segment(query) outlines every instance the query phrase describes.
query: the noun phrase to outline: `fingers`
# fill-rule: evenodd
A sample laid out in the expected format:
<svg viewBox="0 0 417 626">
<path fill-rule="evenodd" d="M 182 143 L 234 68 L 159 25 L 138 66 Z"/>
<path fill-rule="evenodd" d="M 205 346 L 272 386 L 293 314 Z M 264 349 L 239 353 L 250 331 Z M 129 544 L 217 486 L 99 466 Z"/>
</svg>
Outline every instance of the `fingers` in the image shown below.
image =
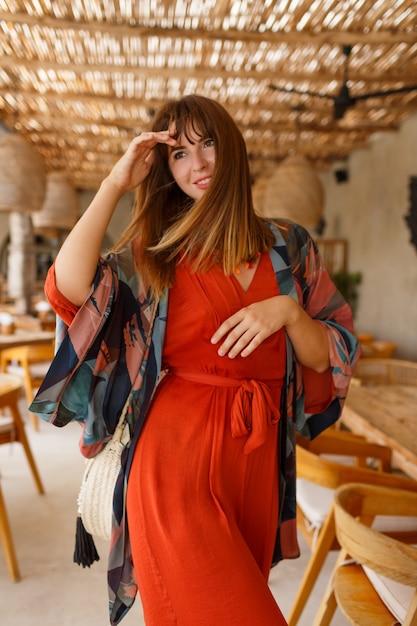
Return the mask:
<svg viewBox="0 0 417 626">
<path fill-rule="evenodd" d="M 227 339 L 218 350 L 218 353 L 221 357 L 226 355 L 230 358 L 233 359 L 240 355 L 241 357 L 245 357 L 252 353 L 262 342 L 262 334 L 259 332 L 255 332 L 250 328 L 245 331 L 235 340 L 236 335 L 240 332 L 237 328 L 237 334 L 231 333 Z"/>
<path fill-rule="evenodd" d="M 131 143 L 131 149 L 137 164 L 143 164 L 149 168 L 152 165 L 154 157 L 154 153 L 153 148 L 159 143 L 173 146 L 177 145 L 177 141 L 170 135 L 168 131 L 161 131 L 157 132 L 145 132 L 134 139 Z"/>
<path fill-rule="evenodd" d="M 243 357 L 248 356 L 264 339 L 264 333 L 260 324 L 256 322 L 250 311 L 246 307 L 234 315 L 229 318 L 223 323 L 212 337 L 211 342 L 215 344 L 224 339 L 218 349 L 219 356 L 223 356 L 227 355 L 230 358 L 234 358 L 239 355 Z"/>
<path fill-rule="evenodd" d="M 162 143 L 173 146 L 177 144 L 177 142 L 170 134 L 168 130 L 167 131 L 149 132 L 145 132 L 136 137 L 132 140 L 131 145 L 132 149 L 136 152 L 146 154 L 145 159 L 150 153 L 153 147 L 158 143 Z"/>
<path fill-rule="evenodd" d="M 239 356 L 245 357 L 249 355 L 266 339 L 285 325 L 286 317 L 283 313 L 286 308 L 281 295 L 261 301 L 243 308 L 223 322 L 211 338 L 211 343 L 215 345 L 220 343 L 217 351 L 220 357 L 227 355 L 230 359 Z"/>
<path fill-rule="evenodd" d="M 127 150 L 112 169 L 109 176 L 116 187 L 120 188 L 124 192 L 134 189 L 146 178 L 153 163 L 155 156 L 153 148 L 159 143 L 163 143 L 173 146 L 177 144 L 176 140 L 170 135 L 168 131 L 161 131 L 157 132 L 145 132 L 133 139 L 130 144 Z"/>
</svg>

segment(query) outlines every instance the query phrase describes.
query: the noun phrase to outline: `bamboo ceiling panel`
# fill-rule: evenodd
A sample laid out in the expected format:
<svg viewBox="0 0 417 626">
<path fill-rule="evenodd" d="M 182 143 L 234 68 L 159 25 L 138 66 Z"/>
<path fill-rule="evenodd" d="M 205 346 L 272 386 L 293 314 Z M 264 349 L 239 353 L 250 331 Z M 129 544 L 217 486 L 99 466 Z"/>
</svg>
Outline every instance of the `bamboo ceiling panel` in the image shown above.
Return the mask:
<svg viewBox="0 0 417 626">
<path fill-rule="evenodd" d="M 95 189 L 134 135 L 148 128 L 155 108 L 168 99 L 193 92 L 219 99 L 236 119 L 246 140 L 254 178 L 272 168 L 276 163 L 295 151 L 306 156 L 318 168 L 327 168 L 333 161 L 347 158 L 351 151 L 367 146 L 372 133 L 396 129 L 401 122 L 417 109 L 417 9 L 415 0 L 278 0 L 181 0 L 173 1 L 47 0 L 0 0 L 0 121 L 6 129 L 18 131 L 29 139 L 42 156 L 48 170 L 66 170 L 77 188 Z M 334 101 L 345 82 L 354 101 L 336 120 Z M 406 88 L 403 92 L 386 96 L 378 93 Z"/>
</svg>

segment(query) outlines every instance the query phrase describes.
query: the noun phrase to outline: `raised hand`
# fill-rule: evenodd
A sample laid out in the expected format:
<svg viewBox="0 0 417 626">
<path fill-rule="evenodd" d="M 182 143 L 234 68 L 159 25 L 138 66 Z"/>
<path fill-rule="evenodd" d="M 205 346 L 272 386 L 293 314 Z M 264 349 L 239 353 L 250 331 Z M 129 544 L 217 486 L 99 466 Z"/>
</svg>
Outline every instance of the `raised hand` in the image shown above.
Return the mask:
<svg viewBox="0 0 417 626">
<path fill-rule="evenodd" d="M 158 132 L 145 132 L 133 139 L 124 155 L 117 161 L 107 178 L 107 182 L 110 183 L 122 193 L 130 191 L 137 187 L 147 176 L 154 159 L 154 154 L 153 149 L 158 143 L 162 143 L 173 146 L 177 145 L 176 141 L 167 130 Z"/>
</svg>

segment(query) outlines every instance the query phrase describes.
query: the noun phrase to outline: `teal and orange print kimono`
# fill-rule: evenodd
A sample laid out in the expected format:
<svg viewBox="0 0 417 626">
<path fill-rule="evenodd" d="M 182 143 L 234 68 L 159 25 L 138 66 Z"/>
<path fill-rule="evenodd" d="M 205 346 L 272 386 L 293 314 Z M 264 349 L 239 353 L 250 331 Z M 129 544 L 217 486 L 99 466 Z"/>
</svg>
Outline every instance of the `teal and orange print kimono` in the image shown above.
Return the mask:
<svg viewBox="0 0 417 626">
<path fill-rule="evenodd" d="M 133 389 L 128 417 L 131 433 L 131 440 L 122 457 L 122 468 L 115 490 L 113 506 L 113 528 L 110 546 L 108 574 L 110 622 L 117 625 L 132 605 L 137 594 L 124 501 L 133 452 L 160 376 L 169 291 L 157 303 L 150 299 L 142 283 L 140 273 L 135 269 L 131 250 L 100 260 L 90 295 L 79 309 L 57 294 L 52 267 L 46 280 L 45 291 L 57 313 L 57 352 L 50 369 L 30 409 L 41 418 L 61 427 L 74 420 L 82 423 L 81 451 L 87 457 L 94 456 L 111 437 L 129 393 Z M 277 238 L 270 255 L 281 293 L 293 296 L 312 318 L 321 322 L 327 330 L 331 367 L 326 373 L 318 374 L 301 366 L 295 359 L 291 344 L 287 339 L 287 366 L 284 418 L 279 421 L 280 451 L 280 516 L 273 562 L 299 555 L 296 532 L 295 455 L 296 430 L 310 439 L 335 422 L 340 414 L 354 367 L 359 355 L 358 343 L 354 335 L 351 310 L 335 287 L 323 265 L 314 242 L 305 229 L 286 221 L 276 220 L 269 225 Z M 149 348 L 144 348 L 154 306 L 157 310 Z M 326 404 L 315 392 L 320 387 L 326 389 Z"/>
</svg>

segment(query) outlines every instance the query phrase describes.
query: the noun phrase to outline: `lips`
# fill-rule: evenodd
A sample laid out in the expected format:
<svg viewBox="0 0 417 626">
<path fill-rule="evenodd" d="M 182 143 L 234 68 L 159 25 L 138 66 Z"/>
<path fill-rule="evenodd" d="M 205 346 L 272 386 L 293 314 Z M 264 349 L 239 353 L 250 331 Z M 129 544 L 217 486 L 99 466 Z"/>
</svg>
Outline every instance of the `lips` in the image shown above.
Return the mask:
<svg viewBox="0 0 417 626">
<path fill-rule="evenodd" d="M 207 186 L 210 182 L 211 180 L 211 176 L 207 177 L 205 177 L 198 180 L 194 182 L 194 185 L 201 187 Z"/>
</svg>

